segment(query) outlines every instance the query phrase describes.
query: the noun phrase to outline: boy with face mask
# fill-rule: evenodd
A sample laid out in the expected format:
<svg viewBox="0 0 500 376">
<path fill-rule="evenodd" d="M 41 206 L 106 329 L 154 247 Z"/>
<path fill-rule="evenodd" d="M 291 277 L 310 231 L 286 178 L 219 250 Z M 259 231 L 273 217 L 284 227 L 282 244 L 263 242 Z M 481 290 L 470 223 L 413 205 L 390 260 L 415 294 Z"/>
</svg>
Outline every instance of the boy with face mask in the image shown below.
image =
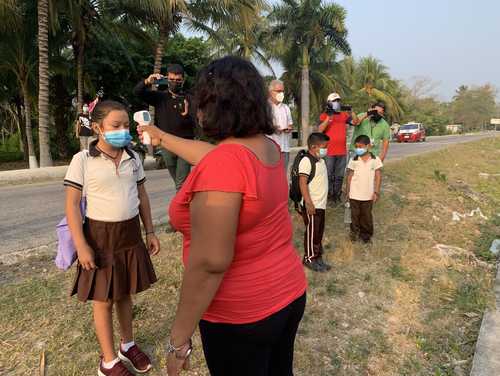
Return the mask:
<svg viewBox="0 0 500 376">
<path fill-rule="evenodd" d="M 347 182 L 346 193 L 349 200 L 351 211 L 351 240 L 355 241 L 359 239 L 365 243 L 369 243 L 374 232 L 373 227 L 372 207 L 378 200 L 380 192 L 381 180 L 381 170 L 383 164 L 379 157 L 371 153 L 371 143 L 370 138 L 366 135 L 360 135 L 354 140 L 355 152 L 355 156 L 349 163 L 347 169 Z"/>
<path fill-rule="evenodd" d="M 311 157 L 305 157 L 300 161 L 299 168 L 299 183 L 300 189 L 303 199 L 302 215 L 306 228 L 304 236 L 304 265 L 310 269 L 317 272 L 324 272 L 331 269 L 331 266 L 325 263 L 322 258 L 323 250 L 322 243 L 325 221 L 325 213 L 328 195 L 328 175 L 326 165 L 324 159 L 327 155 L 327 149 L 329 140 L 328 136 L 322 133 L 312 133 L 308 139 L 308 152 Z M 312 168 L 311 161 L 315 161 L 315 171 L 313 179 L 309 182 L 309 177 L 312 172 Z"/>
</svg>

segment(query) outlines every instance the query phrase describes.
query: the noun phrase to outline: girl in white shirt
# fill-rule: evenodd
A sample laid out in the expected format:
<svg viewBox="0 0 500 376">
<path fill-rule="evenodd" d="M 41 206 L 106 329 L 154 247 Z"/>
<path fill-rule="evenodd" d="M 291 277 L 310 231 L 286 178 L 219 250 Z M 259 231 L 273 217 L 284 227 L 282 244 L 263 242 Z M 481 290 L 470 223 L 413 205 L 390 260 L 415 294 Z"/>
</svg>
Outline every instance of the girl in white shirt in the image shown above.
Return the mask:
<svg viewBox="0 0 500 376">
<path fill-rule="evenodd" d="M 153 229 L 149 199 L 144 186 L 145 176 L 139 156 L 128 148 L 131 138 L 129 131 L 129 118 L 126 108 L 118 102 L 104 101 L 95 106 L 92 116 L 92 126 L 99 137 L 85 150 L 73 156 L 64 181 L 66 188 L 66 212 L 68 223 L 78 256 L 77 271 L 72 295 L 76 294 L 80 301 L 92 300 L 96 333 L 103 354 L 97 375 L 132 375 L 124 365 L 126 363 L 137 372 L 144 373 L 151 368 L 150 359 L 134 344 L 132 328 L 132 302 L 131 295 L 146 290 L 157 279 L 149 255 L 159 253 L 160 245 Z M 112 311 L 114 305 L 120 325 L 121 344 L 117 355 L 114 349 Z M 87 205 L 85 219 L 81 216 L 80 207 L 82 193 L 86 197 Z M 143 222 L 146 234 L 146 245 L 142 238 L 139 216 Z"/>
</svg>

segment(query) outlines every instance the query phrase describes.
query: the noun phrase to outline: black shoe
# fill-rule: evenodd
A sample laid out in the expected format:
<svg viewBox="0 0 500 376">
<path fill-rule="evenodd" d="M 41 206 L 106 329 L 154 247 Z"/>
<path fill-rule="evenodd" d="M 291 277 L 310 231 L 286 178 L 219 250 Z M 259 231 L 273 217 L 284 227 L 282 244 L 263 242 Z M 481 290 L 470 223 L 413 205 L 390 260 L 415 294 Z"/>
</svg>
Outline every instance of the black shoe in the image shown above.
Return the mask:
<svg viewBox="0 0 500 376">
<path fill-rule="evenodd" d="M 328 264 L 321 258 L 321 257 L 317 259 L 317 263 L 321 266 L 327 271 L 331 270 L 332 266 Z"/>
<path fill-rule="evenodd" d="M 318 260 L 314 260 L 310 261 L 305 261 L 303 262 L 304 266 L 308 268 L 313 271 L 318 272 L 326 272 L 326 270 L 321 264 L 316 261 Z"/>
</svg>

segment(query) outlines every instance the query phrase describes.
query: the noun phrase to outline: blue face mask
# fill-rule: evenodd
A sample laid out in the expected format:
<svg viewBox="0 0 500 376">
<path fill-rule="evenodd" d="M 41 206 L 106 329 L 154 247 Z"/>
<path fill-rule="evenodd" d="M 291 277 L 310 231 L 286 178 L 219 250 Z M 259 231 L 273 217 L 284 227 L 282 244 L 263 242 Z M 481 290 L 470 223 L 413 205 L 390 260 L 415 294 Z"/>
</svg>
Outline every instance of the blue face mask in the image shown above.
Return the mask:
<svg viewBox="0 0 500 376">
<path fill-rule="evenodd" d="M 322 158 L 326 157 L 327 155 L 327 148 L 320 148 L 319 151 L 319 157 Z"/>
<path fill-rule="evenodd" d="M 367 149 L 365 148 L 357 148 L 356 147 L 355 152 L 357 156 L 361 156 L 367 153 Z"/>
<path fill-rule="evenodd" d="M 117 148 L 121 148 L 126 146 L 131 142 L 132 138 L 128 129 L 120 129 L 122 130 L 110 131 L 104 132 L 104 138 L 106 142 L 112 146 Z"/>
</svg>

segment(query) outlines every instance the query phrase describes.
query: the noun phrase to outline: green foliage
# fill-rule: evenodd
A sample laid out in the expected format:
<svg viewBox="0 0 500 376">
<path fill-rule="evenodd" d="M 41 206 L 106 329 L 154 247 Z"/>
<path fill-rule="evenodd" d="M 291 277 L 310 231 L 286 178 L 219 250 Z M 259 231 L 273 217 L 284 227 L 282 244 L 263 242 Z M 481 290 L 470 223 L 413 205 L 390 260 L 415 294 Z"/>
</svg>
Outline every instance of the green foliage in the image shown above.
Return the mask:
<svg viewBox="0 0 500 376">
<path fill-rule="evenodd" d="M 20 152 L 20 149 L 19 144 L 20 146 L 19 137 L 19 133 L 15 133 L 5 138 L 5 142 L 3 143 L 0 142 L 0 151 L 9 153 L 10 152 Z"/>
<path fill-rule="evenodd" d="M 440 182 L 446 183 L 448 179 L 446 174 L 442 172 L 439 170 L 434 170 L 434 179 Z"/>
<path fill-rule="evenodd" d="M 341 69 L 344 75 L 343 81 L 350 83 L 349 88 L 346 94 L 351 103 L 364 110 L 368 108 L 374 101 L 383 101 L 387 106 L 387 117 L 391 120 L 398 121 L 402 118 L 403 112 L 401 101 L 402 86 L 399 82 L 391 77 L 387 67 L 374 57 L 370 56 L 359 59 L 359 61 L 349 58 L 340 63 L 346 66 Z"/>
<path fill-rule="evenodd" d="M 4 151 L 0 150 L 0 163 L 10 162 L 19 161 L 23 159 L 24 155 L 22 152 L 18 151 Z"/>
<path fill-rule="evenodd" d="M 463 124 L 465 131 L 469 130 L 478 129 L 482 126 L 489 124 L 491 118 L 497 114 L 497 110 L 495 100 L 497 92 L 491 85 L 488 84 L 483 86 L 470 88 L 466 86 L 460 86 L 457 90 L 452 102 L 450 110 L 455 124 Z"/>
</svg>

